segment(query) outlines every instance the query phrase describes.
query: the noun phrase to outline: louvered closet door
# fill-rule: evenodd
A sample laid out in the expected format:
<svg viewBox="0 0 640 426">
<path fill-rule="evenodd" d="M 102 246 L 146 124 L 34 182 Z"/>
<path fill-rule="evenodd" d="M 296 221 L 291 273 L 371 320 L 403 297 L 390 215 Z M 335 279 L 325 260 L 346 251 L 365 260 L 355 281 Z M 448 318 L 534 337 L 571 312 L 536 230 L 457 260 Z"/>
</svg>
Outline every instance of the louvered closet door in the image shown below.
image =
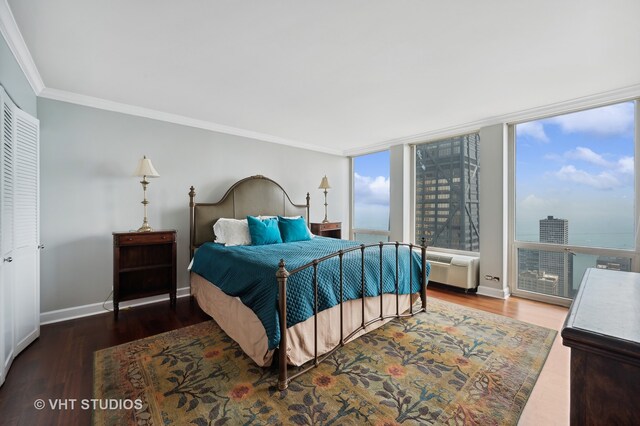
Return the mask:
<svg viewBox="0 0 640 426">
<path fill-rule="evenodd" d="M 0 384 L 3 383 L 15 353 L 14 330 L 14 307 L 12 291 L 13 287 L 13 238 L 14 198 L 13 194 L 14 186 L 14 114 L 15 108 L 2 89 L 0 88 L 1 123 L 0 127 L 2 160 L 0 164 L 0 298 Z"/>
<path fill-rule="evenodd" d="M 0 359 L 0 385 L 3 384 L 12 361 L 15 356 L 39 336 L 39 129 L 38 121 L 15 106 L 0 86 L 0 111 L 1 115 L 0 134 L 2 159 L 0 163 Z"/>
<path fill-rule="evenodd" d="M 15 148 L 14 169 L 14 249 L 14 294 L 15 310 L 14 315 L 16 354 L 21 351 L 39 336 L 39 255 L 38 251 L 39 237 L 39 130 L 38 121 L 21 110 L 15 110 L 14 143 Z"/>
</svg>

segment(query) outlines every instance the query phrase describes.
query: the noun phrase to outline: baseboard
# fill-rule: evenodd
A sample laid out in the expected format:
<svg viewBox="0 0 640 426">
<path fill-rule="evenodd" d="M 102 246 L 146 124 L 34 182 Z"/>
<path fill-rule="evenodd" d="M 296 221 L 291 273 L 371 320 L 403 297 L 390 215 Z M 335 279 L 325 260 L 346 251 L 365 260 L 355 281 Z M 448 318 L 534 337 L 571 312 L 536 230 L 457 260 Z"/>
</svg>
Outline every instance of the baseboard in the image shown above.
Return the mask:
<svg viewBox="0 0 640 426">
<path fill-rule="evenodd" d="M 110 300 L 105 303 L 97 303 L 68 308 L 40 313 L 40 324 L 42 325 L 99 314 L 107 312 L 106 308 L 113 311 L 113 302 Z M 134 301 L 120 302 L 120 310 L 130 307 L 139 306 L 169 300 L 168 294 L 138 299 Z M 177 298 L 190 296 L 190 287 L 177 288 Z"/>
<path fill-rule="evenodd" d="M 507 299 L 510 295 L 509 288 L 497 289 L 492 287 L 484 286 L 480 285 L 477 289 L 477 294 L 490 297 L 502 299 Z"/>
</svg>

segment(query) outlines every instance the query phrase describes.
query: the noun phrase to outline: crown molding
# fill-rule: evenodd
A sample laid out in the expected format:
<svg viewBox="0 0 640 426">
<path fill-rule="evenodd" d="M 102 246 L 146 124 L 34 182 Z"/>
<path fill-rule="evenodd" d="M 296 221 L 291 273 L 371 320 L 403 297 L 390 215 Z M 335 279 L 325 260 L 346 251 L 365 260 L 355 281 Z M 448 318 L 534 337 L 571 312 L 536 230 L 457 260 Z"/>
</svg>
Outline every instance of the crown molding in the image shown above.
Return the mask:
<svg viewBox="0 0 640 426">
<path fill-rule="evenodd" d="M 0 32 L 6 41 L 35 94 L 39 95 L 45 87 L 43 80 L 28 49 L 9 6 L 7 0 L 0 0 Z"/>
<path fill-rule="evenodd" d="M 586 96 L 539 107 L 532 108 L 512 113 L 495 116 L 484 119 L 398 138 L 388 140 L 357 148 L 345 150 L 333 149 L 286 139 L 271 135 L 233 127 L 179 115 L 112 101 L 51 88 L 44 88 L 39 95 L 39 97 L 65 102 L 167 122 L 227 134 L 328 154 L 342 156 L 354 156 L 363 155 L 388 149 L 393 146 L 405 144 L 415 144 L 479 131 L 480 128 L 497 124 L 513 124 L 524 121 L 544 118 L 549 116 L 573 112 L 582 109 L 635 99 L 640 97 L 640 84 Z"/>
<path fill-rule="evenodd" d="M 528 109 L 512 113 L 495 116 L 463 124 L 379 142 L 359 148 L 350 149 L 343 152 L 343 156 L 356 156 L 386 150 L 395 145 L 420 143 L 428 141 L 441 139 L 478 131 L 482 127 L 498 124 L 516 124 L 520 122 L 543 118 L 555 115 L 568 113 L 587 108 L 602 106 L 608 104 L 640 98 L 640 84 L 634 85 L 552 104 Z"/>
<path fill-rule="evenodd" d="M 141 117 L 212 131 L 227 134 L 308 150 L 329 154 L 343 156 L 343 151 L 322 147 L 291 140 L 267 134 L 196 119 L 185 116 L 112 101 L 99 98 L 51 88 L 45 88 L 38 97 L 106 110 Z"/>
<path fill-rule="evenodd" d="M 249 130 L 224 125 L 179 115 L 131 105 L 46 87 L 16 22 L 7 0 L 0 0 L 0 32 L 4 38 L 35 94 L 40 97 L 55 100 L 116 112 L 163 121 L 186 126 L 263 141 L 308 150 L 329 154 L 343 156 L 342 150 L 322 147 Z"/>
<path fill-rule="evenodd" d="M 34 92 L 39 97 L 152 119 L 227 134 L 328 154 L 342 156 L 357 156 L 388 149 L 392 146 L 425 142 L 477 131 L 483 127 L 502 123 L 511 124 L 545 117 L 632 99 L 640 98 L 640 84 L 547 105 L 491 117 L 458 125 L 378 142 L 357 148 L 343 150 L 327 148 L 254 131 L 233 127 L 180 115 L 112 101 L 51 88 L 46 88 L 12 13 L 7 0 L 0 0 L 0 30 Z"/>
</svg>

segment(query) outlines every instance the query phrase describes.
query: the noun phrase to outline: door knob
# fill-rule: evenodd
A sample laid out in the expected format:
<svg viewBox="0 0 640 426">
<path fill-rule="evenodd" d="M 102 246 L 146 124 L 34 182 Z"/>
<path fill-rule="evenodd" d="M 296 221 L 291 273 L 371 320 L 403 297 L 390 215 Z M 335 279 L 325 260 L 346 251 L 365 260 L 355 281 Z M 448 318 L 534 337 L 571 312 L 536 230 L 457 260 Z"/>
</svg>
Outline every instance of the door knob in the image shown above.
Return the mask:
<svg viewBox="0 0 640 426">
<path fill-rule="evenodd" d="M 8 258 L 4 258 L 3 261 L 9 263 L 13 261 L 13 258 L 11 257 L 6 257 Z"/>
<path fill-rule="evenodd" d="M 42 244 L 40 244 L 36 247 L 39 249 L 43 249 L 46 247 Z"/>
</svg>

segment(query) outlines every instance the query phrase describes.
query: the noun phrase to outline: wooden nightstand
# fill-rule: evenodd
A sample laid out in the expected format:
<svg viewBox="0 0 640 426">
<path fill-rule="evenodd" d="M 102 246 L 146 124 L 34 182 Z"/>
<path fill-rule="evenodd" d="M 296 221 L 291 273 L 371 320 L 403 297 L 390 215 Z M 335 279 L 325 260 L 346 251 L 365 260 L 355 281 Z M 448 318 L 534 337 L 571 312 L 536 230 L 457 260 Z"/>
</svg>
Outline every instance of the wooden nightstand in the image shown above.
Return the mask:
<svg viewBox="0 0 640 426">
<path fill-rule="evenodd" d="M 320 236 L 341 239 L 341 222 L 326 222 L 324 223 L 311 223 L 311 232 L 316 235 Z"/>
<path fill-rule="evenodd" d="M 113 233 L 113 247 L 114 251 L 113 262 L 114 271 L 113 278 L 113 294 L 114 316 L 117 320 L 119 309 L 119 303 L 123 301 L 166 293 L 170 293 L 170 305 L 175 308 L 176 298 L 176 230 L 167 230 L 166 231 Z"/>
</svg>

